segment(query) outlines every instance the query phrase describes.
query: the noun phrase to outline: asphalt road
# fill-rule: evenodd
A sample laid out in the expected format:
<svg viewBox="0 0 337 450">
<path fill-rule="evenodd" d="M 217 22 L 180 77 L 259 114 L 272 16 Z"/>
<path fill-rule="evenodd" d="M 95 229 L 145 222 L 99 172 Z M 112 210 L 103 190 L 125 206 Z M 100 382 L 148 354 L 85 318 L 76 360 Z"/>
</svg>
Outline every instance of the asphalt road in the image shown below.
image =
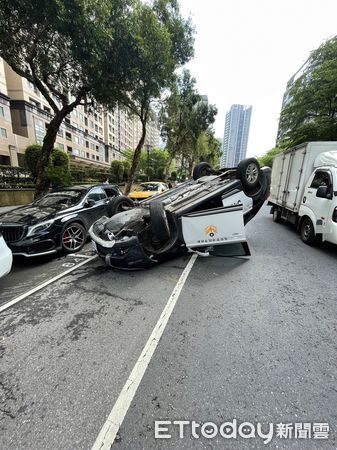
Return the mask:
<svg viewBox="0 0 337 450">
<path fill-rule="evenodd" d="M 337 247 L 312 248 L 304 245 L 290 226 L 274 224 L 266 208 L 246 227 L 252 254 L 251 258 L 198 258 L 193 265 L 176 305 L 118 432 L 113 449 L 248 448 L 336 448 L 337 386 L 336 329 L 337 305 L 336 274 Z M 109 415 L 190 258 L 186 255 L 147 271 L 127 273 L 109 270 L 98 260 L 91 261 L 51 284 L 0 313 L 0 449 L 90 449 Z M 226 439 L 219 434 L 212 438 L 191 436 L 190 424 L 185 426 L 183 439 L 179 437 L 177 425 L 166 425 L 170 439 L 155 439 L 155 420 L 210 422 L 220 425 L 233 419 L 254 424 L 261 423 L 265 433 L 269 423 L 274 423 L 274 436 L 267 446 L 261 437 Z M 0 294 L 3 302 L 64 270 L 73 256 L 38 262 L 29 267 L 29 278 L 24 267 L 17 266 L 7 282 L 1 279 Z M 280 423 L 328 423 L 330 427 L 329 439 L 276 438 L 276 426 Z"/>
</svg>

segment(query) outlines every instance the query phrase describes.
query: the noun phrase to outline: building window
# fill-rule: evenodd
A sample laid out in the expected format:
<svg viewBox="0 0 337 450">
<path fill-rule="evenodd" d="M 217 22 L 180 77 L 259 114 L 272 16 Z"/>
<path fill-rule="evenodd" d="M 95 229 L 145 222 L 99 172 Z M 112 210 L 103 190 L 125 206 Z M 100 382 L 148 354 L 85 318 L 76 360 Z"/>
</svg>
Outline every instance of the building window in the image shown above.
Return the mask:
<svg viewBox="0 0 337 450">
<path fill-rule="evenodd" d="M 87 141 L 85 141 L 85 144 L 86 148 L 89 148 L 89 142 Z"/>
<path fill-rule="evenodd" d="M 67 151 L 70 153 L 72 153 L 72 149 L 73 151 L 72 147 L 68 146 L 67 147 Z"/>
<path fill-rule="evenodd" d="M 99 156 L 96 156 L 96 160 L 99 161 L 100 160 Z"/>
<path fill-rule="evenodd" d="M 79 145 L 80 145 L 80 141 L 79 137 L 75 135 L 74 138 L 74 142 Z"/>
<path fill-rule="evenodd" d="M 48 107 L 45 106 L 43 107 L 44 111 L 45 111 L 50 114 L 51 113 L 51 109 Z"/>
<path fill-rule="evenodd" d="M 63 150 L 64 150 L 64 144 L 59 143 L 55 144 L 57 145 L 57 147 Z"/>
<path fill-rule="evenodd" d="M 94 128 L 94 123 L 91 119 L 89 122 L 89 126 L 92 128 Z"/>
<path fill-rule="evenodd" d="M 45 134 L 45 129 L 44 122 L 41 120 L 34 117 L 34 123 L 35 133 L 36 143 L 42 145 Z"/>
<path fill-rule="evenodd" d="M 67 132 L 65 133 L 66 139 L 66 140 L 71 141 L 72 141 L 72 138 L 71 133 Z"/>
<path fill-rule="evenodd" d="M 4 109 L 1 105 L 0 108 L 0 117 L 4 117 Z"/>
<path fill-rule="evenodd" d="M 41 104 L 35 100 L 29 97 L 29 101 L 37 108 L 41 108 Z"/>
<path fill-rule="evenodd" d="M 92 155 L 92 159 L 95 159 L 95 155 Z"/>
<path fill-rule="evenodd" d="M 28 82 L 29 88 L 34 91 L 35 94 L 39 95 L 39 92 L 36 86 L 34 85 L 36 84 L 34 84 L 29 81 Z"/>
<path fill-rule="evenodd" d="M 87 151 L 86 155 L 86 159 L 87 157 L 89 160 L 90 156 L 90 155 Z"/>
<path fill-rule="evenodd" d="M 4 139 L 7 139 L 8 135 L 7 137 L 7 130 L 4 128 L 0 128 L 0 137 Z"/>
<path fill-rule="evenodd" d="M 59 129 L 57 133 L 60 137 L 63 137 L 64 135 L 64 133 L 62 129 Z"/>
</svg>

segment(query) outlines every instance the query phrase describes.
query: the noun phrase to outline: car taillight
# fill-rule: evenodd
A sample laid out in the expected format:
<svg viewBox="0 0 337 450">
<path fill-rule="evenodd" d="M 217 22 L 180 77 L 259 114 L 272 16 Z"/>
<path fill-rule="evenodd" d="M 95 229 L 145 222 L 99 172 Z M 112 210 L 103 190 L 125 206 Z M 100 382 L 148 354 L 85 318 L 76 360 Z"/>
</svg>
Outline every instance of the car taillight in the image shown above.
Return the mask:
<svg viewBox="0 0 337 450">
<path fill-rule="evenodd" d="M 337 222 L 337 207 L 335 207 L 335 208 L 332 215 L 332 220 L 335 222 Z"/>
</svg>

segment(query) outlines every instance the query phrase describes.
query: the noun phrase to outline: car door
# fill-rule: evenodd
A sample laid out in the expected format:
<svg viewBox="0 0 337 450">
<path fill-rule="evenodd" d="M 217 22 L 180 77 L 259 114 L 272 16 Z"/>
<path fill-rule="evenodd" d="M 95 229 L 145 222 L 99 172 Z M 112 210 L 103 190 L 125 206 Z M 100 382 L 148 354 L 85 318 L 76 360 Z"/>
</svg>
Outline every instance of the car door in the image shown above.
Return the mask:
<svg viewBox="0 0 337 450">
<path fill-rule="evenodd" d="M 104 190 L 100 187 L 93 187 L 88 193 L 84 201 L 84 205 L 86 205 L 86 201 L 89 200 L 96 202 L 91 206 L 85 207 L 82 212 L 81 215 L 83 214 L 86 225 L 88 229 L 96 220 L 105 215 L 106 215 L 106 205 L 108 201 L 108 198 Z"/>
<path fill-rule="evenodd" d="M 330 192 L 333 193 L 333 181 L 331 172 L 327 169 L 317 169 L 309 181 L 304 193 L 303 204 L 312 211 L 316 219 L 316 233 L 329 233 L 331 227 L 332 199 L 328 198 L 321 198 L 316 196 L 317 190 L 320 186 L 324 186 L 328 187 Z"/>
</svg>

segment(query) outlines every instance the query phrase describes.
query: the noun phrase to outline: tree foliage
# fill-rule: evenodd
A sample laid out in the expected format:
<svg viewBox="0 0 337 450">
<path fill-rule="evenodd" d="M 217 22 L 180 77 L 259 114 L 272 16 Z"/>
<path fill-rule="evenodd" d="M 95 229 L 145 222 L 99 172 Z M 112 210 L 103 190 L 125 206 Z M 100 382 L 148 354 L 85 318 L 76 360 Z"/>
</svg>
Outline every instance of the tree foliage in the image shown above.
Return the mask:
<svg viewBox="0 0 337 450">
<path fill-rule="evenodd" d="M 48 163 L 55 141 L 57 132 L 64 118 L 78 105 L 89 101 L 106 90 L 108 81 L 111 98 L 118 98 L 120 92 L 128 90 L 130 67 L 134 67 L 132 52 L 136 50 L 134 46 L 128 46 L 132 27 L 133 0 L 33 0 L 0 0 L 0 54 L 16 73 L 33 83 L 42 94 L 50 106 L 53 114 L 48 126 L 37 168 L 37 196 L 48 188 Z M 110 64 L 107 73 L 107 60 Z"/>
<path fill-rule="evenodd" d="M 207 161 L 206 149 L 215 152 L 214 145 L 218 145 L 212 140 L 211 136 L 215 139 L 210 127 L 214 123 L 217 112 L 216 107 L 203 100 L 196 90 L 195 85 L 196 81 L 191 76 L 189 70 L 184 70 L 182 74 L 171 87 L 170 95 L 166 99 L 160 113 L 161 129 L 161 133 L 170 155 L 170 162 L 175 158 L 181 158 L 182 164 L 187 166 L 187 170 L 191 173 L 194 163 L 199 162 L 200 158 Z M 206 146 L 206 141 L 211 144 Z"/>
<path fill-rule="evenodd" d="M 174 0 L 156 0 L 151 4 L 145 4 L 140 1 L 136 0 L 133 11 L 132 34 L 129 43 L 131 47 L 136 49 L 133 54 L 134 67 L 130 69 L 130 75 L 134 83 L 119 102 L 140 120 L 142 127 L 141 135 L 133 155 L 128 182 L 126 188 L 126 193 L 128 193 L 135 178 L 141 155 L 141 150 L 144 144 L 146 135 L 146 125 L 151 115 L 151 104 L 155 101 L 160 99 L 163 91 L 169 87 L 172 82 L 176 68 L 188 61 L 193 56 L 193 30 L 189 20 L 183 19 L 180 13 L 178 2 Z M 104 101 L 108 102 L 108 97 L 105 96 Z"/>
<path fill-rule="evenodd" d="M 317 49 L 311 53 L 303 73 L 300 77 L 289 86 L 288 96 L 286 105 L 283 109 L 280 120 L 280 127 L 282 134 L 280 143 L 284 146 L 292 146 L 304 142 L 322 140 L 337 140 L 337 36 L 325 42 Z"/>
<path fill-rule="evenodd" d="M 136 177 L 145 179 L 156 180 L 164 180 L 167 178 L 165 172 L 167 162 L 169 159 L 169 154 L 167 150 L 158 148 L 151 150 L 147 151 L 143 149 L 141 152 L 139 163 L 136 173 Z M 126 152 L 126 157 L 130 165 L 131 165 L 133 158 L 134 151 L 130 150 Z"/>
<path fill-rule="evenodd" d="M 125 167 L 122 161 L 117 160 L 113 160 L 111 163 L 111 168 L 110 170 L 113 181 L 119 183 L 124 180 L 123 179 L 125 170 Z"/>
<path fill-rule="evenodd" d="M 48 164 L 48 169 L 47 174 L 48 178 L 48 182 L 52 184 L 53 187 L 61 187 L 71 185 L 72 179 L 70 172 L 70 162 L 68 154 L 62 150 L 58 148 L 54 148 L 50 156 L 50 160 Z M 42 151 L 42 145 L 31 145 L 26 148 L 25 153 L 25 163 L 27 167 L 32 175 L 34 182 L 36 181 L 37 173 L 37 169 L 38 161 Z"/>
<path fill-rule="evenodd" d="M 279 147 L 275 147 L 266 152 L 265 154 L 260 157 L 257 157 L 258 160 L 261 167 L 268 166 L 268 167 L 272 167 L 274 157 L 276 156 L 283 151 L 283 148 Z"/>
</svg>

